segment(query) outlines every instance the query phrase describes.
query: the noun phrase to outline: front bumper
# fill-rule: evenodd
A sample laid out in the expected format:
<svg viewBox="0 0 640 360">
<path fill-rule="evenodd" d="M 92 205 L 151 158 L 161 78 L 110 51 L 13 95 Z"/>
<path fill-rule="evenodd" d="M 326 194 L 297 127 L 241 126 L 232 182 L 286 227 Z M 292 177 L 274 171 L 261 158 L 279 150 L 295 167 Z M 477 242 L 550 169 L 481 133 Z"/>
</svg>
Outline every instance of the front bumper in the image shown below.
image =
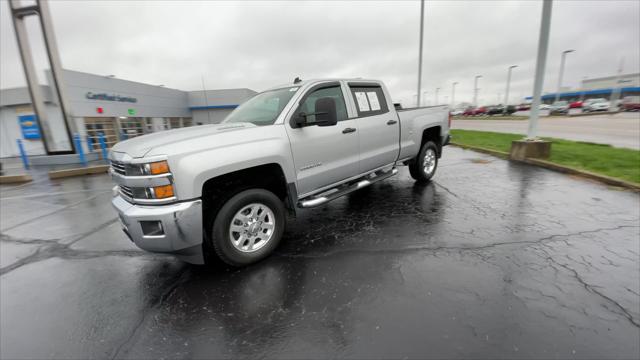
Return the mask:
<svg viewBox="0 0 640 360">
<path fill-rule="evenodd" d="M 124 231 L 135 244 L 142 249 L 152 252 L 170 253 L 187 262 L 195 264 L 204 264 L 202 245 L 203 234 L 202 229 L 202 201 L 198 200 L 162 205 L 149 206 L 132 204 L 124 200 L 122 196 L 118 195 L 113 198 L 112 203 L 117 212 Z M 140 221 L 159 221 L 162 225 L 163 233 L 159 235 L 145 235 Z"/>
</svg>

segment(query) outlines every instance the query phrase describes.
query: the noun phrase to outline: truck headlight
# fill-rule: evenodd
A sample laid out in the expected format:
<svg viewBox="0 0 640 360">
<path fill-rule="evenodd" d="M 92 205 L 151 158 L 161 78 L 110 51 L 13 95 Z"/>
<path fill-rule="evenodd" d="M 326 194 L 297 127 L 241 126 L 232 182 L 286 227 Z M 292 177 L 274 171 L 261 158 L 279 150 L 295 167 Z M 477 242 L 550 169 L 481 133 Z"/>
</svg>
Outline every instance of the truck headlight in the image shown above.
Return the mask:
<svg viewBox="0 0 640 360">
<path fill-rule="evenodd" d="M 146 173 L 152 175 L 157 175 L 169 173 L 169 166 L 166 160 L 165 161 L 161 161 L 149 163 L 144 165 L 145 174 Z"/>
</svg>

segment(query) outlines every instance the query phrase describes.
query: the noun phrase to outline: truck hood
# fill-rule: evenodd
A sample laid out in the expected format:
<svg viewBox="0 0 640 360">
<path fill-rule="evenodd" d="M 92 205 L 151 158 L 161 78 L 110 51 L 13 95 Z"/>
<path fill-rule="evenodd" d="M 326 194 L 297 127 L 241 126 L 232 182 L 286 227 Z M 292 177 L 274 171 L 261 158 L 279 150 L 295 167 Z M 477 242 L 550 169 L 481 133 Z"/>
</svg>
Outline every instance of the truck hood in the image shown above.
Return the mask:
<svg viewBox="0 0 640 360">
<path fill-rule="evenodd" d="M 132 157 L 137 158 L 143 157 L 152 150 L 157 147 L 185 141 L 202 137 L 239 131 L 257 127 L 257 126 L 251 123 L 224 123 L 221 124 L 198 126 L 158 132 L 137 137 L 117 143 L 112 149 L 112 152 L 125 153 Z"/>
</svg>

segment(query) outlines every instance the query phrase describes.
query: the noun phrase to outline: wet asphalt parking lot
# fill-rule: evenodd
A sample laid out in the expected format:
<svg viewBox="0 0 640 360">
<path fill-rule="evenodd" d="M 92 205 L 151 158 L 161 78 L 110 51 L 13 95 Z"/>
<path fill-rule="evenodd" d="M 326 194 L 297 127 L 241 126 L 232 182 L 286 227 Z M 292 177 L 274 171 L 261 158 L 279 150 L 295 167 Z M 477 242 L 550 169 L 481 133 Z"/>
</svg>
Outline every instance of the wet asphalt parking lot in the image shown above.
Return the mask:
<svg viewBox="0 0 640 360">
<path fill-rule="evenodd" d="M 640 196 L 636 193 L 611 189 L 604 185 L 448 146 L 433 183 L 416 186 L 403 167 L 399 175 L 324 206 L 299 212 L 298 219 L 289 221 L 285 237 L 273 257 L 244 269 L 230 269 L 220 265 L 208 268 L 184 264 L 168 256 L 139 251 L 122 233 L 110 204 L 112 184 L 106 174 L 51 182 L 43 177 L 30 184 L 0 187 L 0 221 L 0 358 L 420 358 L 640 358 Z"/>
</svg>

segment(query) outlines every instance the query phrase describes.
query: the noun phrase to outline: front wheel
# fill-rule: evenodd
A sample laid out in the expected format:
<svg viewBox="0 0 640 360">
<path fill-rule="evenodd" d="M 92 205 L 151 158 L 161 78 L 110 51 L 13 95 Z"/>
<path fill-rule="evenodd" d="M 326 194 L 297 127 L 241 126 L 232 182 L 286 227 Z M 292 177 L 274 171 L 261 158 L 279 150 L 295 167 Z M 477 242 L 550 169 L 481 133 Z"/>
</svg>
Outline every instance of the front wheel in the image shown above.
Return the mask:
<svg viewBox="0 0 640 360">
<path fill-rule="evenodd" d="M 410 174 L 417 182 L 427 182 L 433 177 L 436 171 L 438 163 L 438 152 L 436 144 L 432 140 L 424 143 L 416 158 L 410 163 L 409 168 Z"/>
<path fill-rule="evenodd" d="M 258 261 L 266 257 L 276 248 L 282 237 L 285 225 L 285 209 L 281 200 L 272 192 L 262 189 L 251 189 L 238 193 L 225 203 L 217 214 L 211 230 L 211 241 L 215 252 L 222 261 L 233 266 L 244 266 Z"/>
</svg>

